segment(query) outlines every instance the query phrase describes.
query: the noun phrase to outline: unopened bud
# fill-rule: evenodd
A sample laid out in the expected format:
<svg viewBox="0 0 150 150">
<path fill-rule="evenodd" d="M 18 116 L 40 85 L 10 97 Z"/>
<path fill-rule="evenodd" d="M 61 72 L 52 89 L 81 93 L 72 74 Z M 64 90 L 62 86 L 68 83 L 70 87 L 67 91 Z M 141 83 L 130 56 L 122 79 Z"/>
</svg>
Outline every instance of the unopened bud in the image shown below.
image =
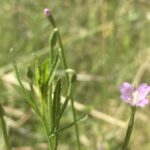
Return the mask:
<svg viewBox="0 0 150 150">
<path fill-rule="evenodd" d="M 53 18 L 52 14 L 48 8 L 45 8 L 44 11 L 45 16 L 47 17 L 49 21 L 52 25 L 55 29 L 56 27 L 56 25 L 54 17 Z"/>
<path fill-rule="evenodd" d="M 47 16 L 47 17 L 51 15 L 51 13 L 48 8 L 45 8 L 44 11 L 45 16 Z"/>
</svg>

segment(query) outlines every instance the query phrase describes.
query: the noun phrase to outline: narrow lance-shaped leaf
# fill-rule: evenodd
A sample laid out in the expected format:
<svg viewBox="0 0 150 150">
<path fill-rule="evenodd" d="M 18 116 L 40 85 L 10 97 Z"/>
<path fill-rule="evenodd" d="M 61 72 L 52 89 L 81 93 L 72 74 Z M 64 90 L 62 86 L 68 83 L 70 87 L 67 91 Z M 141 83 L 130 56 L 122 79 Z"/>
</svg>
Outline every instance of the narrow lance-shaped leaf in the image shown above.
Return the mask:
<svg viewBox="0 0 150 150">
<path fill-rule="evenodd" d="M 70 98 L 71 98 L 70 95 L 71 97 L 72 86 L 73 86 L 71 82 L 69 82 L 69 85 L 67 91 L 67 95 L 65 101 L 62 106 L 57 116 L 57 120 L 56 123 L 58 121 L 59 122 L 65 110 Z"/>
<path fill-rule="evenodd" d="M 2 117 L 6 114 L 5 113 L 3 108 L 0 102 L 0 117 Z"/>
<path fill-rule="evenodd" d="M 34 89 L 33 81 L 34 75 L 32 71 L 31 67 L 28 68 L 27 76 L 29 77 L 30 81 L 29 82 L 30 90 L 31 100 L 34 106 L 34 108 L 38 115 L 40 115 L 40 111 L 38 107 L 38 103 L 36 93 Z"/>
<path fill-rule="evenodd" d="M 41 80 L 40 77 L 40 69 L 38 64 L 38 60 L 36 58 L 35 63 L 35 76 L 36 84 L 39 88 L 39 81 Z"/>
<path fill-rule="evenodd" d="M 30 98 L 32 97 L 27 94 L 29 93 L 27 93 L 25 88 L 20 78 L 19 72 L 17 67 L 14 61 L 13 63 L 15 70 L 17 79 L 21 88 L 23 94 L 28 104 L 40 115 L 38 109 L 33 102 L 32 98 Z"/>
<path fill-rule="evenodd" d="M 58 49 L 58 53 L 55 58 L 53 63 L 51 69 L 47 82 L 48 85 L 50 85 L 54 77 L 56 70 L 59 65 L 60 61 L 61 49 Z"/>
<path fill-rule="evenodd" d="M 42 89 L 41 88 L 42 92 L 41 90 L 43 97 L 46 97 L 48 93 L 47 94 L 48 90 L 48 89 L 50 85 L 53 80 L 56 70 L 60 62 L 60 51 L 58 51 L 58 53 L 55 58 L 53 63 L 49 74 L 46 81 L 44 81 L 46 82 L 41 84 L 43 85 L 39 85 L 43 87 L 41 87 Z"/>
<path fill-rule="evenodd" d="M 53 120 L 54 124 L 57 124 L 58 127 L 59 121 L 57 122 L 56 123 L 57 119 L 58 115 L 60 111 L 61 102 L 60 104 L 61 96 L 61 80 L 60 78 L 57 82 L 54 93 L 53 102 L 53 118 L 54 122 Z"/>
<path fill-rule="evenodd" d="M 3 134 L 4 139 L 7 149 L 8 150 L 12 150 L 9 138 L 8 131 L 6 126 L 6 122 L 4 118 L 4 111 L 0 103 L 0 122 Z"/>
<path fill-rule="evenodd" d="M 41 92 L 45 100 L 46 100 L 48 87 L 47 85 L 47 81 L 49 77 L 49 61 L 47 60 L 42 64 L 41 69 L 41 73 L 40 74 L 41 78 L 40 76 L 41 80 L 40 85 L 41 89 L 40 87 L 41 91 Z"/>
<path fill-rule="evenodd" d="M 54 48 L 55 44 L 56 46 L 57 40 L 57 35 L 58 29 L 56 27 L 51 34 L 49 40 L 49 42 L 50 48 Z"/>
<path fill-rule="evenodd" d="M 50 71 L 48 79 L 45 86 L 46 86 L 47 90 L 47 92 L 45 94 L 47 93 L 48 95 L 48 115 L 49 125 L 52 130 L 53 127 L 53 116 L 52 118 L 53 114 L 52 99 L 52 89 L 51 84 L 53 80 L 55 73 L 56 70 L 60 62 L 60 54 L 61 54 L 59 49 L 57 56 L 56 54 L 56 56 L 52 65 L 50 69 Z"/>
<path fill-rule="evenodd" d="M 27 102 L 29 98 L 30 99 L 23 84 L 20 78 L 19 72 L 17 67 L 15 63 L 16 62 L 13 63 L 15 70 L 17 79 L 21 88 L 22 92 L 24 95 L 24 96 L 27 100 Z M 30 102 L 29 101 L 29 103 L 30 103 Z"/>
<path fill-rule="evenodd" d="M 88 116 L 86 115 L 85 115 L 81 117 L 75 121 L 64 127 L 55 131 L 54 132 L 49 134 L 49 137 L 51 137 L 58 133 L 63 131 L 75 125 L 75 123 L 77 123 L 82 122 L 86 120 Z"/>
</svg>

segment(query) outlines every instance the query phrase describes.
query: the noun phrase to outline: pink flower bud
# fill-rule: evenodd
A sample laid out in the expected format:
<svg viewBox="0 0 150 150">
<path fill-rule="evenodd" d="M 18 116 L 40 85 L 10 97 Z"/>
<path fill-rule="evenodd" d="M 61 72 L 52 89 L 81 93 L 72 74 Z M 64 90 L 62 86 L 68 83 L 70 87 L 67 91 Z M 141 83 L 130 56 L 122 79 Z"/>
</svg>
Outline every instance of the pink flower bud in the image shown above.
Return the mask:
<svg viewBox="0 0 150 150">
<path fill-rule="evenodd" d="M 55 29 L 56 26 L 55 20 L 52 14 L 48 8 L 45 8 L 44 11 L 45 16 L 47 17 L 49 21 Z"/>
<path fill-rule="evenodd" d="M 47 16 L 47 17 L 51 15 L 51 13 L 48 8 L 45 8 L 44 11 L 45 16 Z"/>
</svg>

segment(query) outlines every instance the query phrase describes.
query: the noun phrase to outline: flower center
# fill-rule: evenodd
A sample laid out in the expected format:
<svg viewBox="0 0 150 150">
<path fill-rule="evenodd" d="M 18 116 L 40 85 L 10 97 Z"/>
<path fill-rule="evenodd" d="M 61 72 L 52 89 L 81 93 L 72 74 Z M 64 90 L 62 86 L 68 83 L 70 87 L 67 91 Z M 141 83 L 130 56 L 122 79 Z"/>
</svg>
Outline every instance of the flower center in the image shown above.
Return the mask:
<svg viewBox="0 0 150 150">
<path fill-rule="evenodd" d="M 135 104 L 136 104 L 136 103 L 138 100 L 138 93 L 139 92 L 135 91 L 132 93 L 133 97 L 132 103 Z"/>
</svg>

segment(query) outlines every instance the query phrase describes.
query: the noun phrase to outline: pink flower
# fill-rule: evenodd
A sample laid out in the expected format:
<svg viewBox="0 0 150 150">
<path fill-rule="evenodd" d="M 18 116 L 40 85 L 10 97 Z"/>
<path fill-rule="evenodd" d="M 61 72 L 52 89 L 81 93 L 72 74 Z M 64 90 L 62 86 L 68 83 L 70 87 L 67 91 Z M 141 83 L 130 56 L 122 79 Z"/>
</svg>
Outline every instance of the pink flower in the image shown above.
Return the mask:
<svg viewBox="0 0 150 150">
<path fill-rule="evenodd" d="M 147 103 L 148 105 L 148 101 L 147 96 L 150 91 L 150 86 L 149 86 L 145 83 L 141 84 L 136 88 L 133 87 L 130 83 L 126 82 L 124 82 L 120 87 L 121 97 L 123 101 L 131 105 L 131 106 L 135 106 L 144 107 Z"/>
</svg>

